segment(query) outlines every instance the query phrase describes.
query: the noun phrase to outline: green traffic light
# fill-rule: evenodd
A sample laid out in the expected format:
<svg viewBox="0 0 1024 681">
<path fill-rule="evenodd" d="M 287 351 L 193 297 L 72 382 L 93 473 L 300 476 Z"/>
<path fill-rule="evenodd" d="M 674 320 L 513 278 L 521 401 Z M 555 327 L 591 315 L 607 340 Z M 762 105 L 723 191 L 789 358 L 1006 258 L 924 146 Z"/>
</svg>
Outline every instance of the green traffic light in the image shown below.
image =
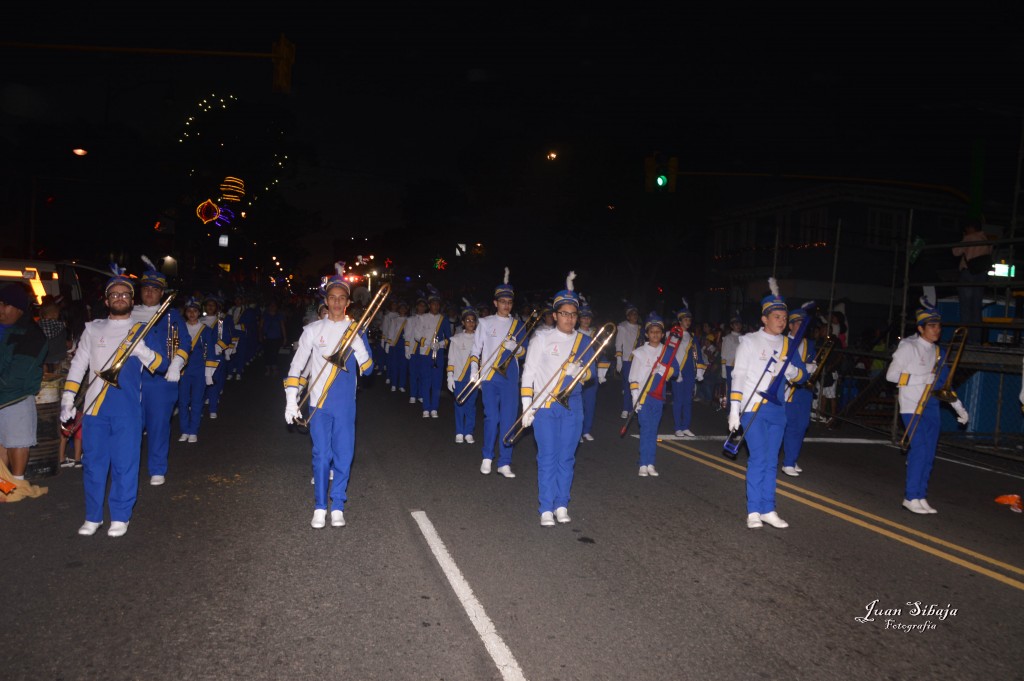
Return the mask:
<svg viewBox="0 0 1024 681">
<path fill-rule="evenodd" d="M 667 186 L 668 182 L 668 177 L 663 174 L 656 177 L 656 183 L 658 187 L 663 187 Z"/>
</svg>

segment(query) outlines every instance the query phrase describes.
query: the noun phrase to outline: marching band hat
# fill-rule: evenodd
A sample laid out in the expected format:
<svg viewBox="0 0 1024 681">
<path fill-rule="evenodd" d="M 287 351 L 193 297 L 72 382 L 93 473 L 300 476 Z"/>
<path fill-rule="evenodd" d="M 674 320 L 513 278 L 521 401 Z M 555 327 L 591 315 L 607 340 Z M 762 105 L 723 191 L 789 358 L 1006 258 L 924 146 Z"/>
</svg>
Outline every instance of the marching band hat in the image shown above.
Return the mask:
<svg viewBox="0 0 1024 681">
<path fill-rule="evenodd" d="M 586 317 L 593 318 L 593 312 L 588 302 L 581 294 L 580 299 L 579 317 Z"/>
<path fill-rule="evenodd" d="M 430 302 L 435 300 L 441 303 L 442 299 L 441 292 L 437 289 L 428 283 L 427 288 L 428 292 L 426 298 L 426 302 Z"/>
<path fill-rule="evenodd" d="M 509 267 L 504 267 L 504 275 L 503 282 L 494 289 L 494 300 L 505 298 L 514 298 L 514 290 L 511 284 L 509 284 Z"/>
<path fill-rule="evenodd" d="M 202 305 L 199 299 L 193 296 L 185 302 L 184 309 L 193 308 L 201 311 Z"/>
<path fill-rule="evenodd" d="M 737 309 L 728 322 L 731 324 L 734 323 L 738 323 L 742 324 L 743 322 L 739 309 L 738 311 Z"/>
<path fill-rule="evenodd" d="M 681 299 L 682 301 L 682 307 L 676 312 L 676 316 L 677 320 L 681 320 L 685 318 L 689 318 L 692 319 L 693 317 L 692 313 L 688 310 L 688 303 L 685 297 Z"/>
<path fill-rule="evenodd" d="M 930 303 L 925 295 L 920 298 L 921 307 L 917 309 L 915 314 L 917 326 L 923 326 L 930 322 L 941 322 L 941 316 L 937 309 Z"/>
<path fill-rule="evenodd" d="M 664 330 L 665 326 L 664 321 L 660 315 L 655 312 L 651 312 L 645 321 L 644 329 L 646 330 L 653 326 L 657 326 Z"/>
<path fill-rule="evenodd" d="M 209 293 L 204 295 L 202 302 L 204 303 L 211 301 L 215 302 L 219 306 L 223 306 L 223 299 L 217 294 L 213 293 Z"/>
<path fill-rule="evenodd" d="M 627 314 L 631 311 L 636 311 L 639 315 L 639 308 L 634 304 L 624 299 L 622 300 L 625 305 L 625 313 Z"/>
<path fill-rule="evenodd" d="M 794 310 L 789 313 L 788 319 L 788 323 L 801 322 L 809 316 L 807 310 L 801 307 Z"/>
<path fill-rule="evenodd" d="M 141 259 L 147 267 L 140 277 L 139 283 L 141 287 L 148 286 L 166 290 L 168 284 L 166 276 L 158 270 L 150 259 L 142 254 Z"/>
<path fill-rule="evenodd" d="M 774 277 L 770 277 L 768 281 L 771 293 L 761 300 L 761 313 L 763 317 L 774 311 L 781 310 L 788 313 L 788 308 L 784 299 L 779 295 L 779 291 L 777 281 Z"/>
<path fill-rule="evenodd" d="M 464 319 L 469 316 L 476 318 L 478 318 L 478 314 L 476 309 L 465 297 L 461 300 L 464 304 L 459 313 L 460 319 Z"/>
<path fill-rule="evenodd" d="M 580 305 L 579 295 L 574 291 L 573 282 L 576 276 L 574 271 L 570 271 L 567 276 L 565 289 L 555 294 L 552 304 L 552 309 L 557 309 L 566 304 L 570 304 L 579 309 Z"/>
<path fill-rule="evenodd" d="M 19 282 L 13 282 L 0 289 L 0 301 L 7 305 L 18 309 L 25 313 L 29 312 L 30 304 L 27 289 Z"/>
<path fill-rule="evenodd" d="M 400 308 L 404 307 L 407 311 L 408 310 L 410 306 L 408 301 L 404 299 L 399 299 L 397 302 L 397 307 Z"/>
<path fill-rule="evenodd" d="M 105 296 L 108 293 L 111 287 L 118 284 L 122 284 L 128 286 L 134 296 L 134 283 L 130 277 L 126 273 L 126 269 L 114 263 L 110 263 L 110 269 L 114 276 L 107 281 L 104 292 Z"/>
<path fill-rule="evenodd" d="M 350 296 L 351 292 L 349 284 L 344 278 L 345 261 L 338 261 L 334 263 L 335 269 L 335 274 L 322 276 L 320 287 L 321 292 L 326 296 L 327 292 L 332 288 L 338 286 L 342 287 L 346 294 Z"/>
</svg>

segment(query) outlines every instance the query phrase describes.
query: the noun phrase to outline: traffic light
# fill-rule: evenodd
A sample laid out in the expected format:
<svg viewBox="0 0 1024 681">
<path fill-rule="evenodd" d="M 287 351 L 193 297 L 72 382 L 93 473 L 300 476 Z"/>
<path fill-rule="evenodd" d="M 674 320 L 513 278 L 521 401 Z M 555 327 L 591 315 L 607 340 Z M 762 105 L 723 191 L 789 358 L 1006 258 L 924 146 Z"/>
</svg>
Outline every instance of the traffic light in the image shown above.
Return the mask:
<svg viewBox="0 0 1024 681">
<path fill-rule="evenodd" d="M 274 92 L 290 93 L 291 85 L 292 69 L 295 59 L 295 45 L 289 41 L 282 33 L 279 39 L 272 44 L 272 61 L 273 65 L 272 80 L 272 88 Z"/>
<path fill-rule="evenodd" d="M 645 157 L 645 188 L 648 193 L 661 192 L 675 192 L 678 172 L 678 158 L 674 156 L 666 159 L 658 153 Z"/>
</svg>

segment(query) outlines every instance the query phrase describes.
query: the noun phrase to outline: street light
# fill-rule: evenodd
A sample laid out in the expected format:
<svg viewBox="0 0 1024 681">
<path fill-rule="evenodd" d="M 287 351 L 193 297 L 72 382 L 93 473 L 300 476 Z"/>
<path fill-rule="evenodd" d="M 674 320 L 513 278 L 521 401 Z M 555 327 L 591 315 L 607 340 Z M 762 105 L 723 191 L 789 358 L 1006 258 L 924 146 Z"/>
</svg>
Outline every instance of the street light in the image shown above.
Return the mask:
<svg viewBox="0 0 1024 681">
<path fill-rule="evenodd" d="M 372 278 L 378 276 L 378 270 L 372 270 L 366 274 L 367 282 L 367 287 L 368 293 L 372 293 Z"/>
</svg>

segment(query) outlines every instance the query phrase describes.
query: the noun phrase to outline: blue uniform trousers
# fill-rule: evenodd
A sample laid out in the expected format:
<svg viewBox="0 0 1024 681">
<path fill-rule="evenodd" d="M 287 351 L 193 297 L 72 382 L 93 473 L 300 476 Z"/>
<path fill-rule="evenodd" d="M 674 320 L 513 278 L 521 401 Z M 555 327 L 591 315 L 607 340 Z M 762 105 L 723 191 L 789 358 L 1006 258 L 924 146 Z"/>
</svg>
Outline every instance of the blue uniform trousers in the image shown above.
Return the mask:
<svg viewBox="0 0 1024 681">
<path fill-rule="evenodd" d="M 688 430 L 691 424 L 693 399 L 695 382 L 695 374 L 684 371 L 682 381 L 670 383 L 672 390 L 672 412 L 676 430 Z"/>
<path fill-rule="evenodd" d="M 443 352 L 439 352 L 436 361 L 436 367 L 432 359 L 427 355 L 423 371 L 422 381 L 424 394 L 423 409 L 429 411 L 436 411 L 439 405 L 441 389 L 445 382 L 446 372 L 446 359 Z"/>
<path fill-rule="evenodd" d="M 404 354 L 404 349 L 400 346 L 392 346 L 388 352 L 388 361 L 387 365 L 388 375 L 392 387 L 404 389 L 408 387 L 409 375 L 409 370 L 408 361 Z"/>
<path fill-rule="evenodd" d="M 344 510 L 344 505 L 347 498 L 347 487 L 354 455 L 355 433 L 355 400 L 350 400 L 329 410 L 325 408 L 314 409 L 309 424 L 312 441 L 312 467 L 314 482 L 315 509 L 327 509 L 328 486 L 330 485 L 331 510 Z M 330 480 L 330 470 L 334 471 L 333 481 Z"/>
<path fill-rule="evenodd" d="M 940 429 L 940 418 L 938 402 L 935 398 L 930 398 L 926 404 L 910 442 L 910 446 L 907 455 L 905 499 L 910 500 L 927 498 L 928 483 L 935 458 Z M 913 414 L 901 413 L 901 418 L 905 427 L 910 426 Z"/>
<path fill-rule="evenodd" d="M 761 404 L 757 412 L 744 412 L 740 417 L 749 451 L 746 475 L 747 513 L 769 513 L 775 510 L 776 480 L 776 472 L 778 465 L 778 453 L 781 446 L 786 424 L 785 406 L 770 403 Z"/>
<path fill-rule="evenodd" d="M 629 376 L 631 365 L 631 361 L 623 361 L 622 365 L 621 378 L 623 394 L 622 410 L 628 412 L 633 409 L 632 395 L 631 394 Z"/>
<path fill-rule="evenodd" d="M 592 380 L 589 384 L 585 384 L 582 389 L 583 418 L 582 427 L 582 433 L 591 433 L 596 407 L 597 394 L 598 384 L 596 380 Z"/>
<path fill-rule="evenodd" d="M 83 483 L 86 506 L 86 520 L 101 523 L 104 518 L 104 501 L 108 477 L 111 481 L 109 497 L 110 521 L 129 522 L 137 499 L 142 421 L 142 405 L 138 404 L 136 414 L 127 414 L 123 408 L 110 415 L 83 416 L 82 434 L 84 455 L 83 460 Z"/>
<path fill-rule="evenodd" d="M 208 402 L 209 411 L 212 415 L 218 412 L 219 400 L 223 391 L 226 380 L 226 365 L 222 361 L 214 373 L 212 385 L 206 386 L 205 393 L 205 398 Z"/>
<path fill-rule="evenodd" d="M 375 369 L 375 373 L 383 373 L 387 370 L 388 358 L 382 346 L 381 346 L 379 342 L 372 345 L 372 353 Z"/>
<path fill-rule="evenodd" d="M 172 412 L 178 396 L 178 388 L 176 384 L 167 381 L 164 375 L 159 374 L 153 375 L 144 372 L 142 378 L 142 403 L 144 415 L 144 428 L 146 435 L 147 461 L 147 470 L 149 475 L 165 475 L 167 471 Z"/>
<path fill-rule="evenodd" d="M 479 391 L 475 389 L 466 399 L 464 403 L 460 406 L 456 400 L 454 409 L 455 415 L 455 430 L 456 434 L 467 435 L 474 433 L 477 410 L 478 397 Z M 468 376 L 462 381 L 455 381 L 455 386 L 454 395 L 458 396 L 465 387 L 471 382 Z"/>
<path fill-rule="evenodd" d="M 415 354 L 410 357 L 409 369 L 410 381 L 410 396 L 418 399 L 426 403 L 429 384 L 429 372 L 431 361 L 429 356 Z M 429 408 L 424 405 L 424 409 Z"/>
<path fill-rule="evenodd" d="M 640 431 L 639 466 L 654 465 L 657 443 L 657 438 L 664 405 L 663 401 L 648 394 L 640 411 L 637 415 Z"/>
<path fill-rule="evenodd" d="M 184 434 L 197 435 L 203 410 L 205 390 L 205 374 L 201 372 L 191 372 L 182 375 L 178 385 L 178 403 L 180 431 Z"/>
<path fill-rule="evenodd" d="M 785 404 L 786 423 L 783 441 L 783 465 L 791 467 L 797 463 L 806 432 L 809 427 L 813 394 L 811 390 L 796 387 L 792 399 Z"/>
<path fill-rule="evenodd" d="M 484 432 L 482 458 L 493 459 L 496 440 L 498 448 L 498 467 L 511 464 L 513 448 L 505 444 L 503 440 L 505 434 L 517 421 L 520 403 L 518 363 L 512 361 L 509 365 L 506 377 L 496 373 L 490 380 L 483 381 L 481 388 L 484 411 Z"/>
<path fill-rule="evenodd" d="M 538 513 L 553 512 L 556 508 L 568 506 L 574 472 L 575 454 L 583 428 L 583 405 L 581 395 L 576 391 L 568 398 L 569 410 L 555 402 L 551 407 L 538 409 L 533 423 L 534 433 L 538 448 L 537 458 L 538 478 Z"/>
</svg>

